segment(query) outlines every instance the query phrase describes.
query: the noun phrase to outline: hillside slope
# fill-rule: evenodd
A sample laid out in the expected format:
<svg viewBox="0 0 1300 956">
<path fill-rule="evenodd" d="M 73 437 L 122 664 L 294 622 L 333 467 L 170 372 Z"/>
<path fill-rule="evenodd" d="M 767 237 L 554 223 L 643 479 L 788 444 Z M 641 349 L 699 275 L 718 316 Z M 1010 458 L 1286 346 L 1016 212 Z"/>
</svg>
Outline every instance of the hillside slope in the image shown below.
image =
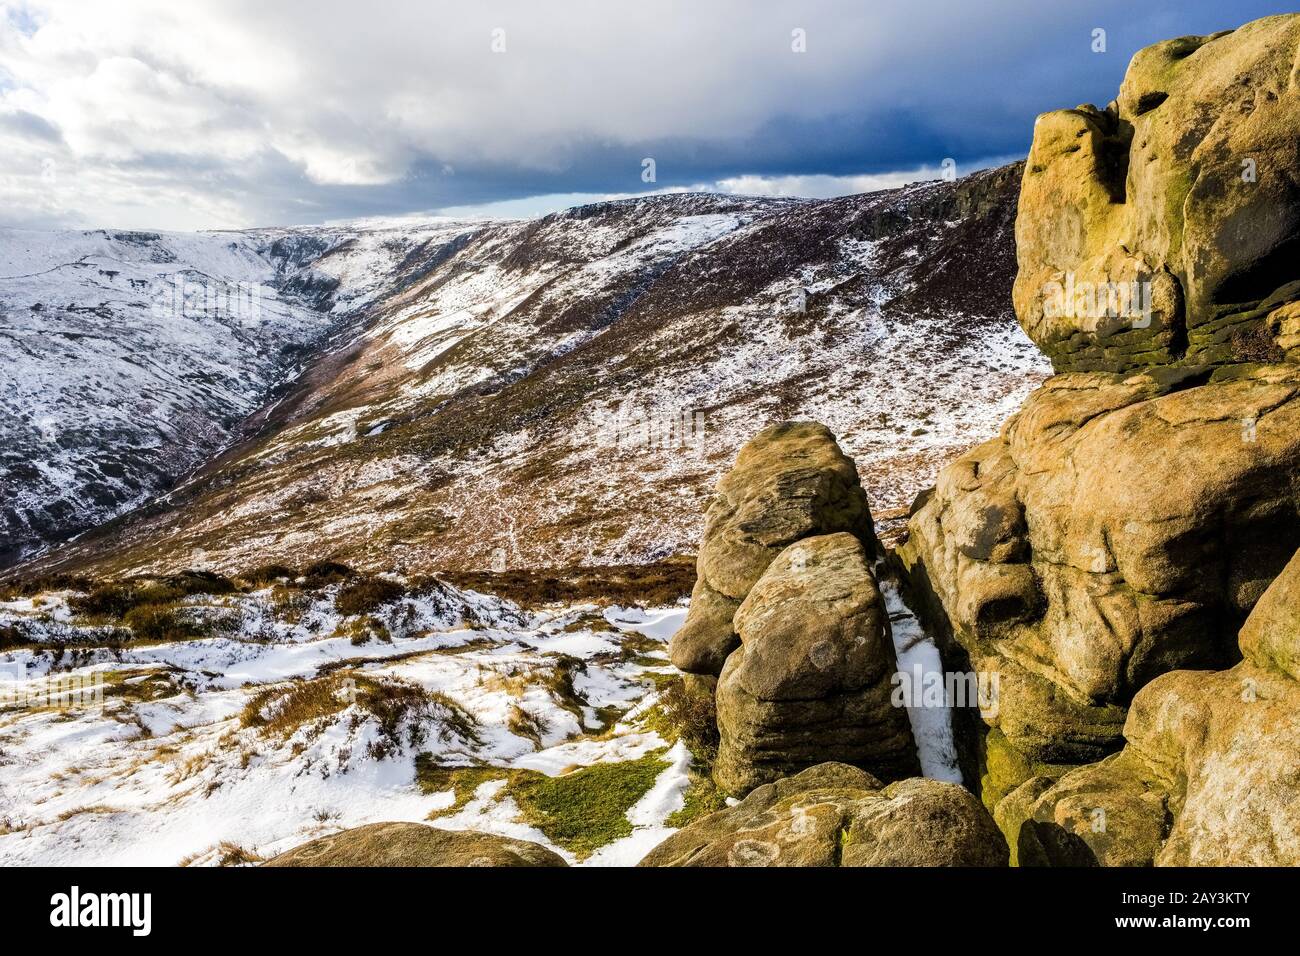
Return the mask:
<svg viewBox="0 0 1300 956">
<path fill-rule="evenodd" d="M 857 461 L 878 513 L 906 504 L 954 454 L 989 434 L 1048 369 L 1011 316 L 1010 289 L 1015 267 L 1012 231 L 1020 164 L 964 178 L 824 201 L 760 200 L 698 194 L 664 195 L 582 207 L 531 221 L 487 224 L 407 256 L 395 292 L 370 307 L 356 339 L 317 359 L 272 413 L 257 420 L 261 434 L 233 449 L 165 499 L 60 552 L 42 566 L 84 566 L 115 572 L 194 565 L 230 569 L 271 561 L 341 560 L 360 567 L 407 571 L 641 561 L 694 547 L 704 499 L 743 441 L 768 422 L 800 416 L 827 422 Z"/>
</svg>

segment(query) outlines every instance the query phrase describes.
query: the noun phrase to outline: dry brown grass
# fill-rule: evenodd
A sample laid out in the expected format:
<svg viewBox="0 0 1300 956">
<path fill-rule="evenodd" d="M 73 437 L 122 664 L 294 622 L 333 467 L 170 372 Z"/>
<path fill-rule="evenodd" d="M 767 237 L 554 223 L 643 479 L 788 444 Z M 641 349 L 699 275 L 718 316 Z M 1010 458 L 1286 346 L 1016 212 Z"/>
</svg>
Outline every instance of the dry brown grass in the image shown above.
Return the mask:
<svg viewBox="0 0 1300 956">
<path fill-rule="evenodd" d="M 547 729 L 541 718 L 525 710 L 517 705 L 512 705 L 508 716 L 507 727 L 509 731 L 517 736 L 530 740 L 534 745 L 534 749 L 541 749 L 543 736 Z"/>
<path fill-rule="evenodd" d="M 270 600 L 274 614 L 281 620 L 292 625 L 298 624 L 306 611 L 310 609 L 313 602 L 312 596 L 308 593 L 286 584 L 277 584 L 271 589 Z"/>
<path fill-rule="evenodd" d="M 661 685 L 658 701 L 646 714 L 646 724 L 671 743 L 682 739 L 699 763 L 711 764 L 716 757 L 719 740 L 715 705 L 713 696 L 688 693 L 680 677 L 675 677 Z"/>
<path fill-rule="evenodd" d="M 100 804 L 96 804 L 70 809 L 59 814 L 55 819 L 59 822 L 63 822 L 81 815 L 96 814 L 110 814 L 118 812 L 115 808 Z"/>
<path fill-rule="evenodd" d="M 575 676 L 585 671 L 586 663 L 580 658 L 562 654 L 552 654 L 537 662 L 524 662 L 514 661 L 492 665 L 480 664 L 478 684 L 488 690 L 499 691 L 516 698 L 522 698 L 530 687 L 540 687 L 546 690 L 557 706 L 573 714 L 582 726 L 584 721 L 584 707 L 587 702 L 576 690 L 574 682 Z"/>
<path fill-rule="evenodd" d="M 441 576 L 454 585 L 504 597 L 526 607 L 537 607 L 559 603 L 590 602 L 605 605 L 609 604 L 655 606 L 669 605 L 690 594 L 696 575 L 694 557 L 677 556 L 654 563 L 642 565 L 616 565 L 514 570 L 503 572 L 467 571 L 449 572 Z"/>
<path fill-rule="evenodd" d="M 241 725 L 284 740 L 304 730 L 308 739 L 319 735 L 336 716 L 355 705 L 354 722 L 373 718 L 379 726 L 379 739 L 369 745 L 369 755 L 375 759 L 383 759 L 406 747 L 418 747 L 432 732 L 445 742 L 457 737 L 468 742 L 479 742 L 478 720 L 455 700 L 442 692 L 430 691 L 414 683 L 390 677 L 368 677 L 352 672 L 336 672 L 320 677 L 262 689 L 247 702 L 241 714 Z"/>
<path fill-rule="evenodd" d="M 202 860 L 215 857 L 215 866 L 222 867 L 247 866 L 263 862 L 266 858 L 243 846 L 227 840 L 214 845 L 204 850 L 183 857 L 178 863 L 178 867 L 189 867 Z"/>
<path fill-rule="evenodd" d="M 1277 344 L 1272 330 L 1263 324 L 1253 324 L 1246 328 L 1235 331 L 1231 337 L 1232 348 L 1239 361 L 1255 363 L 1281 363 L 1286 361 L 1286 352 Z"/>
<path fill-rule="evenodd" d="M 530 687 L 541 683 L 541 668 L 534 663 L 512 662 L 487 664 L 481 662 L 477 664 L 478 675 L 477 684 L 485 690 L 504 693 L 511 697 L 522 698 Z"/>
<path fill-rule="evenodd" d="M 335 608 L 341 614 L 347 616 L 370 614 L 387 604 L 394 602 L 406 594 L 406 588 L 400 583 L 387 578 L 375 576 L 363 576 L 347 583 L 340 589 L 335 598 Z"/>
<path fill-rule="evenodd" d="M 241 713 L 241 726 L 256 728 L 269 735 L 287 738 L 308 724 L 339 713 L 351 704 L 349 697 L 355 691 L 355 680 L 342 674 L 332 674 L 322 678 L 298 681 L 290 685 L 276 685 L 257 692 L 245 705 Z"/>
<path fill-rule="evenodd" d="M 213 755 L 210 751 L 202 751 L 202 752 L 186 755 L 179 754 L 170 761 L 172 765 L 167 774 L 168 781 L 173 785 L 177 785 L 197 775 L 211 763 Z"/>
<path fill-rule="evenodd" d="M 0 836 L 29 831 L 32 827 L 31 822 L 26 822 L 10 816 L 0 816 Z"/>
</svg>

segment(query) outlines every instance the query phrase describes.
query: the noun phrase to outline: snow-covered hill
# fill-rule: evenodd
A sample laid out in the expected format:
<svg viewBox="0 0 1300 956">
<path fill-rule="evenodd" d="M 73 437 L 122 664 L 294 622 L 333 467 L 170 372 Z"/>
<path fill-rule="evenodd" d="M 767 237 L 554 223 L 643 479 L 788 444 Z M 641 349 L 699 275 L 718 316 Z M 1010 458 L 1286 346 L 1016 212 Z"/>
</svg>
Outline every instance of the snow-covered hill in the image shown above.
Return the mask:
<svg viewBox="0 0 1300 956">
<path fill-rule="evenodd" d="M 0 230 L 0 562 L 9 562 L 62 537 L 90 528 L 141 504 L 211 458 L 238 435 L 238 426 L 338 338 L 365 303 L 389 288 L 395 270 L 414 247 L 447 240 L 472 224 L 438 222 L 409 225 L 307 230 L 265 230 L 243 233 L 43 232 Z"/>
<path fill-rule="evenodd" d="M 383 639 L 365 640 L 333 606 L 338 587 L 281 598 L 284 587 L 245 594 L 186 598 L 183 612 L 206 618 L 212 636 L 177 642 L 113 646 L 104 630 L 75 624 L 62 593 L 0 604 L 0 630 L 18 627 L 25 636 L 19 649 L 0 649 L 0 859 L 6 865 L 140 865 L 211 864 L 270 854 L 340 828 L 378 820 L 438 818 L 438 826 L 501 832 L 549 844 L 546 835 L 519 820 L 512 800 L 495 792 L 513 770 L 553 775 L 576 765 L 655 763 L 641 820 L 587 862 L 630 865 L 668 833 L 664 818 L 682 808 L 691 757 L 644 722 L 657 683 L 671 674 L 664 645 L 685 614 L 685 607 L 603 609 L 589 604 L 527 612 L 506 601 L 429 582 L 365 620 L 384 619 Z M 416 776 L 426 761 L 457 768 L 494 767 L 475 801 Z"/>
<path fill-rule="evenodd" d="M 315 252 L 279 257 L 280 293 L 292 302 L 332 302 L 333 339 L 275 404 L 244 423 L 245 439 L 162 500 L 54 554 L 42 566 L 88 566 L 113 573 L 198 566 L 235 571 L 272 560 L 297 564 L 329 558 L 376 570 L 412 571 L 642 561 L 693 548 L 711 486 L 749 436 L 771 421 L 807 416 L 828 423 L 858 462 L 878 515 L 896 513 L 959 451 L 988 436 L 1049 368 L 1015 323 L 1009 300 L 1015 267 L 1012 228 L 1021 167 L 1017 165 L 965 178 L 825 201 L 764 200 L 700 194 L 662 195 L 583 207 L 529 221 L 442 225 L 443 232 L 418 240 L 399 228 L 340 265 L 339 236 L 295 231 L 284 242 L 315 243 Z M 340 280 L 322 299 L 318 273 Z"/>
</svg>

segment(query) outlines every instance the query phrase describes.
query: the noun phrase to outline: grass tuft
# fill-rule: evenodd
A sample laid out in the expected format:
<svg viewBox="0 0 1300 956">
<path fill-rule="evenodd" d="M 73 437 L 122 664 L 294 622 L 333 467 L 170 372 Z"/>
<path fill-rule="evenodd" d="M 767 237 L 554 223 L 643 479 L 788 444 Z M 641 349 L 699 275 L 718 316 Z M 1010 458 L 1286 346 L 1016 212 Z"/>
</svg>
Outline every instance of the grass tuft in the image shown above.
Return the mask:
<svg viewBox="0 0 1300 956">
<path fill-rule="evenodd" d="M 719 742 L 715 701 L 711 695 L 688 693 L 680 676 L 675 676 L 661 685 L 658 700 L 644 715 L 644 724 L 671 743 L 682 740 L 698 763 L 711 765 L 716 758 Z"/>
<path fill-rule="evenodd" d="M 368 754 L 377 761 L 394 755 L 406 747 L 417 748 L 434 732 L 442 742 L 458 738 L 468 743 L 481 744 L 478 719 L 456 701 L 440 691 L 429 691 L 414 683 L 390 677 L 372 678 L 349 672 L 335 672 L 325 676 L 267 688 L 252 696 L 241 711 L 241 725 L 284 740 L 303 730 L 309 736 L 318 736 L 334 717 L 355 705 L 354 724 L 373 718 L 379 726 L 378 739 L 369 743 Z"/>
<path fill-rule="evenodd" d="M 347 583 L 339 591 L 335 599 L 336 610 L 342 615 L 347 616 L 370 614 L 387 604 L 394 602 L 406 594 L 406 588 L 400 583 L 389 579 L 376 576 L 363 576 Z"/>
<path fill-rule="evenodd" d="M 259 566 L 237 576 L 238 580 L 252 588 L 257 589 L 283 581 L 293 581 L 297 576 L 296 572 L 291 568 L 285 565 L 272 563 Z"/>
<path fill-rule="evenodd" d="M 525 710 L 517 705 L 511 705 L 507 723 L 508 730 L 515 735 L 531 741 L 536 749 L 542 749 L 542 740 L 547 728 L 541 718 Z"/>
<path fill-rule="evenodd" d="M 670 742 L 682 741 L 691 753 L 692 763 L 688 773 L 690 783 L 684 795 L 684 806 L 666 819 L 666 826 L 681 828 L 697 818 L 725 808 L 726 795 L 717 788 L 712 779 L 712 765 L 717 755 L 719 741 L 714 698 L 710 695 L 688 693 L 680 676 L 675 676 L 660 685 L 658 702 L 644 714 L 643 723 Z"/>
<path fill-rule="evenodd" d="M 132 631 L 133 637 L 140 640 L 157 641 L 180 641 L 202 636 L 203 631 L 194 620 L 181 612 L 172 604 L 149 603 L 133 607 L 122 616 L 122 623 Z"/>
</svg>

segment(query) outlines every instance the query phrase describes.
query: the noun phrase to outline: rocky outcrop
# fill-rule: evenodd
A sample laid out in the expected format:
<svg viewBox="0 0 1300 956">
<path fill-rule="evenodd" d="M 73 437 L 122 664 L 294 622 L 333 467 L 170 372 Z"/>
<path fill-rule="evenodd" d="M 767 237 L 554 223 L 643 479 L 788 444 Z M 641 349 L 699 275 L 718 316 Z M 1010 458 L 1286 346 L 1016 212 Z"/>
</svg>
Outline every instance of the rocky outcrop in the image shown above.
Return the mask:
<svg viewBox="0 0 1300 956">
<path fill-rule="evenodd" d="M 1255 608 L 1240 635 L 1246 659 L 1231 669 L 1214 673 L 1181 671 L 1159 677 L 1138 693 L 1127 716 L 1124 750 L 1102 761 L 1072 771 L 999 821 L 1017 845 L 1020 864 L 1187 865 L 1300 865 L 1300 683 L 1293 669 L 1300 647 L 1296 597 L 1300 592 L 1300 552 Z"/>
<path fill-rule="evenodd" d="M 966 747 L 980 757 L 980 793 L 1023 864 L 1300 863 L 1296 791 L 1300 777 L 1300 637 L 1295 550 L 1300 540 L 1300 225 L 1300 166 L 1293 147 L 1300 132 L 1300 15 L 1268 18 L 1231 33 L 1159 43 L 1135 56 L 1116 103 L 1041 116 L 1021 188 L 1015 302 L 1020 323 L 1062 372 L 1033 394 L 997 437 L 960 456 L 914 504 L 898 558 L 910 592 L 941 636 L 947 669 L 996 676 L 997 695 Z M 733 643 L 717 685 L 720 748 L 714 779 L 736 794 L 764 783 L 738 806 L 700 821 L 654 851 L 648 863 L 821 863 L 842 861 L 829 835 L 862 803 L 825 783 L 834 796 L 778 778 L 828 757 L 865 767 L 905 749 L 880 694 L 880 676 L 893 668 L 869 564 L 849 534 L 826 534 L 801 495 L 794 522 L 784 496 L 767 490 L 781 456 L 767 432 L 724 484 L 709 517 L 691 626 L 673 654 L 679 666 L 708 674 Z M 889 789 L 910 793 L 921 785 L 908 779 Z"/>
<path fill-rule="evenodd" d="M 734 468 L 721 480 L 707 511 L 705 528 L 698 556 L 698 575 L 687 620 L 673 638 L 670 650 L 673 663 L 684 672 L 719 675 L 728 655 L 739 645 L 732 619 L 743 600 L 779 553 L 795 541 L 816 535 L 847 531 L 857 537 L 870 556 L 878 551 L 868 504 L 853 461 L 844 455 L 827 427 L 810 421 L 777 424 L 761 431 L 740 450 Z"/>
<path fill-rule="evenodd" d="M 725 791 L 736 795 L 829 759 L 863 767 L 888 780 L 919 772 L 907 711 L 891 702 L 891 679 L 897 667 L 884 606 L 860 539 L 845 532 L 806 538 L 782 550 L 750 590 L 734 617 L 741 644 L 727 659 L 716 688 L 720 744 L 713 779 Z"/>
<path fill-rule="evenodd" d="M 1017 315 L 1030 337 L 1049 355 L 1058 371 L 1119 371 L 1177 363 L 1192 365 L 1300 360 L 1300 291 L 1295 260 L 1300 248 L 1300 160 L 1294 146 L 1300 123 L 1300 73 L 1295 69 L 1300 42 L 1300 15 L 1266 17 L 1229 32 L 1169 40 L 1141 50 L 1132 60 L 1116 100 L 1103 109 L 1088 105 L 1039 116 L 1022 186 L 1016 232 L 1019 272 L 1013 292 Z"/>
<path fill-rule="evenodd" d="M 568 866 L 563 858 L 538 844 L 485 833 L 444 830 L 419 824 L 390 822 L 373 824 L 351 829 L 309 842 L 280 854 L 263 865 L 275 867 L 549 867 Z"/>
<path fill-rule="evenodd" d="M 661 843 L 639 863 L 646 866 L 1006 866 L 1008 855 L 1005 840 L 979 802 L 961 786 L 917 777 L 885 785 L 862 770 L 839 763 L 825 763 L 758 788 L 737 805 L 699 819 Z"/>
<path fill-rule="evenodd" d="M 1056 377 L 1035 393 L 997 438 L 976 448 L 942 472 L 934 492 L 914 511 L 900 555 L 916 580 L 928 588 L 959 646 L 975 667 L 1000 673 L 999 713 L 992 723 L 1030 760 L 1074 763 L 1098 759 L 1118 745 L 1127 703 L 1149 680 L 1172 669 L 1225 666 L 1237 656 L 1230 638 L 1300 540 L 1300 368 L 1272 365 L 1175 392 L 1160 374 L 1120 376 L 1075 374 Z"/>
<path fill-rule="evenodd" d="M 954 461 L 912 508 L 907 539 L 898 552 L 912 594 L 946 638 L 947 666 L 998 675 L 998 700 L 974 733 L 982 794 L 1022 862 L 1130 863 L 1213 860 L 1210 838 L 1177 833 L 1183 789 L 1171 767 L 1196 777 L 1201 759 L 1230 764 L 1268 793 L 1278 764 L 1266 751 L 1237 755 L 1226 742 L 1267 734 L 1268 707 L 1240 707 L 1229 687 L 1245 679 L 1287 698 L 1294 624 L 1294 591 L 1272 592 L 1273 610 L 1245 625 L 1239 647 L 1232 639 L 1300 544 L 1300 308 L 1300 191 L 1294 143 L 1300 132 L 1300 15 L 1261 19 L 1231 33 L 1174 39 L 1135 56 L 1116 102 L 1103 110 L 1088 106 L 1040 116 L 1026 169 L 1017 224 L 1019 271 L 1014 298 L 1020 323 L 1061 372 L 1031 395 L 998 435 Z M 1237 849 L 1225 840 L 1222 858 L 1286 855 L 1279 846 L 1254 846 L 1266 829 L 1245 825 Z M 1244 651 L 1248 660 L 1232 670 L 1188 676 L 1181 669 L 1231 668 Z M 1186 781 L 1186 797 L 1195 821 L 1195 783 Z M 1106 312 L 1118 302 L 1138 311 Z"/>
</svg>

